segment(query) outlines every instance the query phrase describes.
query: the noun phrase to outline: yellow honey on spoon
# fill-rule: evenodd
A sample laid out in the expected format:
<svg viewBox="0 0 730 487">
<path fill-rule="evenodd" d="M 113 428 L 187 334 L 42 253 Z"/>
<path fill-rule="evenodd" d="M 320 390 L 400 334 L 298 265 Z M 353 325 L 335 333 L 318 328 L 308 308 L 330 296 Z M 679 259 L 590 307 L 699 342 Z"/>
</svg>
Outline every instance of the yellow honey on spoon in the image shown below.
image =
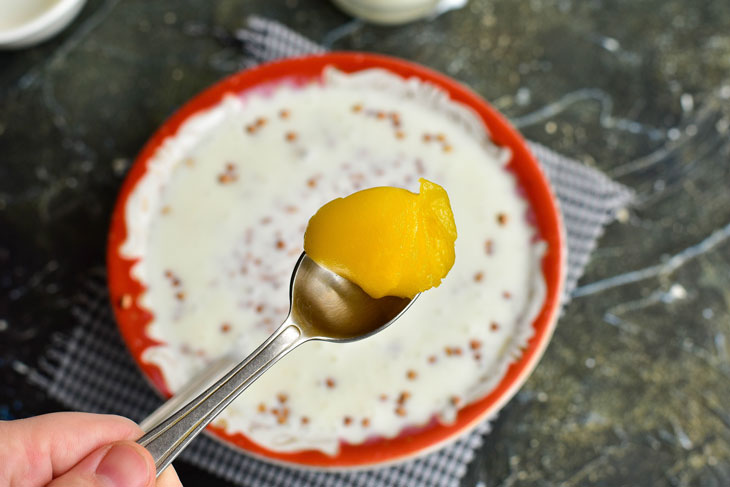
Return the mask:
<svg viewBox="0 0 730 487">
<path fill-rule="evenodd" d="M 440 186 L 422 178 L 419 195 L 396 187 L 376 187 L 360 191 L 343 198 L 337 198 L 324 205 L 309 221 L 304 238 L 304 251 L 318 264 L 355 283 L 374 298 L 389 296 L 412 298 L 418 293 L 434 287 L 438 287 L 455 262 L 454 243 L 458 235 L 447 192 Z"/>
</svg>

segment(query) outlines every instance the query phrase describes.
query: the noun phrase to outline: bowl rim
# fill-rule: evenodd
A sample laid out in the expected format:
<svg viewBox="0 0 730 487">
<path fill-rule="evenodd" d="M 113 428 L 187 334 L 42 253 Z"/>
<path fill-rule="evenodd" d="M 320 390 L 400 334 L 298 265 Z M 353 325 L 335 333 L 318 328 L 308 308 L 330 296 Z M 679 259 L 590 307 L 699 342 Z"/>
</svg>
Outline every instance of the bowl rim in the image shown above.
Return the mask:
<svg viewBox="0 0 730 487">
<path fill-rule="evenodd" d="M 486 396 L 460 409 L 454 423 L 444 424 L 435 422 L 389 439 L 380 439 L 360 445 L 341 444 L 339 454 L 332 456 L 314 450 L 286 453 L 269 450 L 255 443 L 240 433 L 231 434 L 212 424 L 206 429 L 220 440 L 252 456 L 272 463 L 299 468 L 336 471 L 357 470 L 390 465 L 432 452 L 454 441 L 500 410 L 516 393 L 534 369 L 547 346 L 555 328 L 562 298 L 565 270 L 565 234 L 558 206 L 547 179 L 523 138 L 499 112 L 463 84 L 442 74 L 417 64 L 397 58 L 375 54 L 355 52 L 333 52 L 278 60 L 236 73 L 207 88 L 187 102 L 163 123 L 144 145 L 122 184 L 111 218 L 107 250 L 107 267 L 110 300 L 121 334 L 137 365 L 156 390 L 167 397 L 171 395 L 160 369 L 142 359 L 144 349 L 161 343 L 145 335 L 145 329 L 152 319 L 152 313 L 138 306 L 137 299 L 145 287 L 131 276 L 130 269 L 139 260 L 123 258 L 118 250 L 126 238 L 125 206 L 128 198 L 146 172 L 149 161 L 166 138 L 175 135 L 180 127 L 189 117 L 215 106 L 228 94 L 241 93 L 260 85 L 285 79 L 306 82 L 320 78 L 324 68 L 331 66 L 347 73 L 373 68 L 382 68 L 404 78 L 416 77 L 439 87 L 447 93 L 451 100 L 467 105 L 480 117 L 495 144 L 511 148 L 512 156 L 506 168 L 514 173 L 535 216 L 535 223 L 541 239 L 547 243 L 541 265 L 546 287 L 545 301 L 532 325 L 534 332 L 518 361 L 511 363 L 499 383 Z"/>
<path fill-rule="evenodd" d="M 54 24 L 63 18 L 67 13 L 86 1 L 87 0 L 58 0 L 56 3 L 21 25 L 5 30 L 0 30 L 0 45 L 3 44 L 15 43 L 54 27 Z M 69 23 L 73 19 L 68 19 Z"/>
</svg>

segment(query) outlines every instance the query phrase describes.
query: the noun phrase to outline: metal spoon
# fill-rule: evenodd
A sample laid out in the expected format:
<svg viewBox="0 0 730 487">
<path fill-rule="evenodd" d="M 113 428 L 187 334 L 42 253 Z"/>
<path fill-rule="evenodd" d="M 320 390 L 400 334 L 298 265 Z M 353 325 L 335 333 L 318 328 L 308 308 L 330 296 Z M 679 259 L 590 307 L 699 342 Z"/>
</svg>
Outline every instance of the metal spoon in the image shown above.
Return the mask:
<svg viewBox="0 0 730 487">
<path fill-rule="evenodd" d="M 155 460 L 158 476 L 189 443 L 227 406 L 273 364 L 296 347 L 310 340 L 320 340 L 339 343 L 349 342 L 365 338 L 385 328 L 398 318 L 412 303 L 413 299 L 394 297 L 372 298 L 354 283 L 320 266 L 303 253 L 294 268 L 290 286 L 290 311 L 283 324 L 257 349 L 201 394 L 152 428 L 138 442 L 149 450 Z"/>
</svg>

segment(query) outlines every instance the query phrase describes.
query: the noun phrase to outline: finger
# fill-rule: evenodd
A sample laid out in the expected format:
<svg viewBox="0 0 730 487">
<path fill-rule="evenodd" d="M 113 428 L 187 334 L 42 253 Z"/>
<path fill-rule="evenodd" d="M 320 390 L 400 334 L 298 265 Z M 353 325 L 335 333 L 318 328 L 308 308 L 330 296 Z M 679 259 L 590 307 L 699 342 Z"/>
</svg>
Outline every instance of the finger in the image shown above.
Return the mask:
<svg viewBox="0 0 730 487">
<path fill-rule="evenodd" d="M 182 484 L 173 466 L 168 466 L 157 479 L 155 486 L 158 487 L 182 487 Z"/>
<path fill-rule="evenodd" d="M 9 485 L 20 485 L 34 487 L 45 485 L 54 478 L 63 474 L 92 452 L 115 441 L 129 439 L 137 439 L 142 433 L 138 426 L 128 419 L 117 416 L 80 413 L 55 413 L 22 420 L 0 422 L 0 456 L 0 478 L 8 481 Z"/>
<path fill-rule="evenodd" d="M 132 441 L 127 440 L 114 443 L 100 448 L 93 452 L 66 473 L 49 483 L 47 487 L 155 487 L 155 468 L 153 458 L 145 448 Z"/>
</svg>

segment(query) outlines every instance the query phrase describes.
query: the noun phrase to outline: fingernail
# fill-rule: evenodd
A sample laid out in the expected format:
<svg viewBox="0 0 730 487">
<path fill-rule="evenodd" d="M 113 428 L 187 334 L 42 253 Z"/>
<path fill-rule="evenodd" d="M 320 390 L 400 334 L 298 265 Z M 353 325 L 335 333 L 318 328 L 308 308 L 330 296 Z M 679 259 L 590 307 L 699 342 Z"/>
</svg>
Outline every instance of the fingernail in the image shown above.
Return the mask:
<svg viewBox="0 0 730 487">
<path fill-rule="evenodd" d="M 145 458 L 131 445 L 121 443 L 112 446 L 99 464 L 96 470 L 97 477 L 108 487 L 145 487 L 149 478 L 149 467 Z"/>
</svg>

